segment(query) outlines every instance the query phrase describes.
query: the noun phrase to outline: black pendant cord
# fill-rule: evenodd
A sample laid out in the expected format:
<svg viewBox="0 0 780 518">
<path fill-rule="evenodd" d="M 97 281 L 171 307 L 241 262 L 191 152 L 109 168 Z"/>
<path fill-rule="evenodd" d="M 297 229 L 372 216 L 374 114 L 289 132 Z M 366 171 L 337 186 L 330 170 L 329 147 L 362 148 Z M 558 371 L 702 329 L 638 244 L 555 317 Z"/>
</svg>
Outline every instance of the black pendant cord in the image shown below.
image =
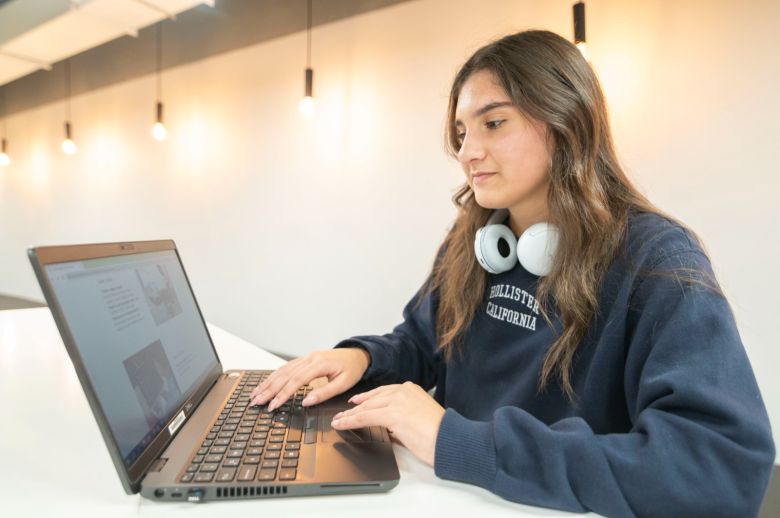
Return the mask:
<svg viewBox="0 0 780 518">
<path fill-rule="evenodd" d="M 65 64 L 66 102 L 66 121 L 70 123 L 71 115 L 71 108 L 70 104 L 71 90 L 71 76 L 70 59 L 66 59 Z"/>
<path fill-rule="evenodd" d="M 573 5 L 574 33 L 574 38 L 575 44 L 586 42 L 585 10 L 585 3 L 581 1 Z"/>
<path fill-rule="evenodd" d="M 162 59 L 162 22 L 157 23 L 156 40 L 156 73 L 157 103 L 161 102 L 162 98 L 162 85 L 161 81 Z"/>
<path fill-rule="evenodd" d="M 5 140 L 7 133 L 7 121 L 6 98 L 6 92 L 7 86 L 3 86 L 2 91 L 1 103 L 2 105 L 2 134 L 0 137 Z"/>
<path fill-rule="evenodd" d="M 312 21 L 312 0 L 307 0 L 307 68 L 311 68 L 311 43 Z"/>
</svg>

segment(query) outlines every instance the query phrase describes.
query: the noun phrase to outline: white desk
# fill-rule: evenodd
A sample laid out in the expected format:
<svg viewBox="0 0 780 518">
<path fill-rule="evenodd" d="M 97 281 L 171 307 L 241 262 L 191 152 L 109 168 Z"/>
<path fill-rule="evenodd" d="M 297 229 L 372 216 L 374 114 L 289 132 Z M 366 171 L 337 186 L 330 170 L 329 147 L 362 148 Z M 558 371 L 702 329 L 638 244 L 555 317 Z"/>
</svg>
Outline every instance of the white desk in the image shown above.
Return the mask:
<svg viewBox="0 0 780 518">
<path fill-rule="evenodd" d="M 81 517 L 168 516 L 179 514 L 190 517 L 269 516 L 331 516 L 364 518 L 433 515 L 444 517 L 476 516 L 582 516 L 510 503 L 478 487 L 437 479 L 431 469 L 414 458 L 405 448 L 395 445 L 395 451 L 401 474 L 400 485 L 386 494 L 264 499 L 200 504 L 160 503 L 125 494 L 48 308 L 0 311 L 0 406 L 4 417 L 0 424 L 0 516 L 77 516 Z M 282 364 L 282 360 L 210 324 L 209 328 L 225 369 L 236 368 L 273 369 Z"/>
</svg>

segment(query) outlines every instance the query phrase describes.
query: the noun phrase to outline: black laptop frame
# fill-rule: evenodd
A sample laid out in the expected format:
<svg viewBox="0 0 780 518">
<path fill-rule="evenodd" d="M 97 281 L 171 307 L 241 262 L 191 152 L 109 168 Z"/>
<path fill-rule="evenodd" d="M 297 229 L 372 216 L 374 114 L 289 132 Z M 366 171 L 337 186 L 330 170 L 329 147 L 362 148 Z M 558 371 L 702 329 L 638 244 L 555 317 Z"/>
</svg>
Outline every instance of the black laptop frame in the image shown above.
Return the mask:
<svg viewBox="0 0 780 518">
<path fill-rule="evenodd" d="M 27 250 L 29 258 L 46 300 L 85 393 L 124 489 L 127 494 L 139 493 L 143 478 L 203 399 L 214 384 L 224 372 L 211 337 L 175 244 L 172 240 L 154 241 L 123 242 L 76 245 L 33 247 Z M 80 354 L 45 270 L 45 266 L 61 263 L 162 251 L 175 252 L 208 339 L 213 351 L 216 363 L 184 398 L 181 406 L 175 410 L 170 420 L 151 441 L 144 451 L 130 466 L 126 465 Z M 186 419 L 175 426 L 174 433 L 170 433 L 170 424 L 183 413 Z"/>
</svg>

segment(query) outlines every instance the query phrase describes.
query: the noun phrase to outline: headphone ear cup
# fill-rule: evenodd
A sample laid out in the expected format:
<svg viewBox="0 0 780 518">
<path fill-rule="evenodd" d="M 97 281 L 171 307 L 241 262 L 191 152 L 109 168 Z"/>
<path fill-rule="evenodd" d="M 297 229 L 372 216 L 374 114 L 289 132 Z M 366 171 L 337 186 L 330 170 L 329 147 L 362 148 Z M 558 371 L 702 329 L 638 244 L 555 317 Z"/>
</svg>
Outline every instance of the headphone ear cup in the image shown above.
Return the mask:
<svg viewBox="0 0 780 518">
<path fill-rule="evenodd" d="M 551 269 L 557 250 L 559 238 L 559 230 L 555 225 L 545 222 L 535 224 L 530 227 L 523 233 L 518 241 L 517 248 L 517 253 L 518 259 L 522 266 L 529 272 L 537 276 L 544 276 L 548 275 Z"/>
<path fill-rule="evenodd" d="M 479 229 L 475 238 L 475 254 L 480 265 L 486 270 L 491 273 L 497 274 L 510 270 L 517 264 L 517 240 L 510 228 L 504 225 L 496 224 L 492 224 Z"/>
</svg>

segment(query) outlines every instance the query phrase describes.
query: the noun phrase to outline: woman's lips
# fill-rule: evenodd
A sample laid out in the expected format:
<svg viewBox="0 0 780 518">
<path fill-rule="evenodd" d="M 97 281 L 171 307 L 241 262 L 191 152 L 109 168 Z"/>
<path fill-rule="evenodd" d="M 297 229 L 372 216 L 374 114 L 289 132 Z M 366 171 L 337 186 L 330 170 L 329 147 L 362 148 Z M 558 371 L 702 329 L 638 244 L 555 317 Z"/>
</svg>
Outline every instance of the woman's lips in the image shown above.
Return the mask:
<svg viewBox="0 0 780 518">
<path fill-rule="evenodd" d="M 483 183 L 487 181 L 493 176 L 497 173 L 487 173 L 479 172 L 474 174 L 473 175 L 473 180 L 474 184 L 478 184 Z"/>
</svg>

